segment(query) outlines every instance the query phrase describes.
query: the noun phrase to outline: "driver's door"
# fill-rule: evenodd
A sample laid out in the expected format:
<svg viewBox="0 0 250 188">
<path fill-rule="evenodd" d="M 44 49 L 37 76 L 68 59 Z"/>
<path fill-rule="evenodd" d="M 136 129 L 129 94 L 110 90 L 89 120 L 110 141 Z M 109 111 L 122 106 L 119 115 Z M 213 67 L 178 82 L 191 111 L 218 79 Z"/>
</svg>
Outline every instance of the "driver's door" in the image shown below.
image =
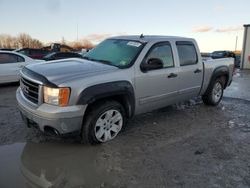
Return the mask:
<svg viewBox="0 0 250 188">
<path fill-rule="evenodd" d="M 178 69 L 175 65 L 174 60 L 171 44 L 168 42 L 161 42 L 153 45 L 147 54 L 142 63 L 147 63 L 150 59 L 154 58 L 159 59 L 163 62 L 163 68 L 155 70 L 149 70 L 145 72 L 141 71 L 138 75 L 135 80 L 136 89 L 135 94 L 136 92 L 137 109 L 136 113 L 141 113 L 153 110 L 176 102 L 176 96 L 178 92 Z"/>
</svg>

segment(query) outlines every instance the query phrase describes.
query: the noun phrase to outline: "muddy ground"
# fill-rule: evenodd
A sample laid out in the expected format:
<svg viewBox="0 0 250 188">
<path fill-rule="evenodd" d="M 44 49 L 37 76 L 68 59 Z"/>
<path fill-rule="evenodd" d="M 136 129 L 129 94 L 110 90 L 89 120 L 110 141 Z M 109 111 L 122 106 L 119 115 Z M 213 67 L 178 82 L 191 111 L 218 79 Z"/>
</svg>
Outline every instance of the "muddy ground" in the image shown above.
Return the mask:
<svg viewBox="0 0 250 188">
<path fill-rule="evenodd" d="M 113 141 L 106 144 L 95 146 L 90 146 L 79 144 L 79 138 L 57 138 L 46 136 L 34 129 L 28 129 L 21 120 L 16 104 L 15 95 L 16 85 L 0 86 L 0 187 L 69 187 L 188 187 L 250 187 L 250 86 L 250 72 L 238 72 L 230 88 L 226 92 L 221 104 L 216 107 L 209 107 L 204 105 L 199 98 L 181 104 L 175 105 L 156 111 L 138 116 L 129 121 L 122 133 Z"/>
</svg>

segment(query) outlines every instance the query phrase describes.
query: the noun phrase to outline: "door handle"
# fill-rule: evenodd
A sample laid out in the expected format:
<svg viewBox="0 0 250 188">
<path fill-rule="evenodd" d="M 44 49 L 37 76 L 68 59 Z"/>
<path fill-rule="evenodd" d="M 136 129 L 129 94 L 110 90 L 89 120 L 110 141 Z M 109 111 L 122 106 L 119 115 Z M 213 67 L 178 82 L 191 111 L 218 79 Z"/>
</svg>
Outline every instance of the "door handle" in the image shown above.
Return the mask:
<svg viewBox="0 0 250 188">
<path fill-rule="evenodd" d="M 197 69 L 193 72 L 195 73 L 199 73 L 203 71 L 201 69 Z"/>
<path fill-rule="evenodd" d="M 174 73 L 170 73 L 167 77 L 169 78 L 173 78 L 178 76 L 178 75 Z"/>
</svg>

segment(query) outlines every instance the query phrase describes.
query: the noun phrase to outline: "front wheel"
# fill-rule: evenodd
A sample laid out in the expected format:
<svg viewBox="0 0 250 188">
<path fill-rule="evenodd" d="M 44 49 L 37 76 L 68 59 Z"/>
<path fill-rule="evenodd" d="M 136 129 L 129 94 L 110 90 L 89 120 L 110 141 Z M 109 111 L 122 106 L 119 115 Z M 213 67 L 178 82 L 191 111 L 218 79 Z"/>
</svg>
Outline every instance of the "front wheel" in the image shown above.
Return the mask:
<svg viewBox="0 0 250 188">
<path fill-rule="evenodd" d="M 92 106 L 90 111 L 87 115 L 86 119 L 83 123 L 82 132 L 82 139 L 84 143 L 96 144 L 97 143 L 104 143 L 109 141 L 115 138 L 121 130 L 124 124 L 125 120 L 125 115 L 124 110 L 121 104 L 115 101 L 104 101 L 99 103 Z"/>
<path fill-rule="evenodd" d="M 219 104 L 223 96 L 223 90 L 224 86 L 223 82 L 224 83 L 222 79 L 219 78 L 217 79 L 209 86 L 208 90 L 205 95 L 202 96 L 202 98 L 203 102 L 207 105 L 210 105 L 215 106 Z"/>
</svg>

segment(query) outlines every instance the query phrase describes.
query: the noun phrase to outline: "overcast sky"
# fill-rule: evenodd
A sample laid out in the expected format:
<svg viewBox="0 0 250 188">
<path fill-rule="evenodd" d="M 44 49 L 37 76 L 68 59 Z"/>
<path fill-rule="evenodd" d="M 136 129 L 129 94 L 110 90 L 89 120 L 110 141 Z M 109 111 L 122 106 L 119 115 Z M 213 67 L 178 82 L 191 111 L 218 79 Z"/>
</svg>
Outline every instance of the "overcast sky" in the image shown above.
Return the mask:
<svg viewBox="0 0 250 188">
<path fill-rule="evenodd" d="M 102 0 L 0 0 L 0 19 L 1 17 L 0 33 L 15 35 L 22 32 L 28 33 L 33 37 L 45 42 L 60 41 L 63 37 L 68 41 L 72 41 L 77 39 L 77 24 L 78 26 L 78 39 L 87 38 L 96 42 L 101 40 L 106 37 L 114 35 L 135 34 L 173 35 L 191 37 L 197 40 L 202 51 L 209 51 L 225 49 L 234 50 L 236 36 L 239 36 L 238 50 L 242 48 L 243 29 L 242 24 L 250 24 L 250 0 L 211 0 L 207 1 L 197 0 Z"/>
</svg>

